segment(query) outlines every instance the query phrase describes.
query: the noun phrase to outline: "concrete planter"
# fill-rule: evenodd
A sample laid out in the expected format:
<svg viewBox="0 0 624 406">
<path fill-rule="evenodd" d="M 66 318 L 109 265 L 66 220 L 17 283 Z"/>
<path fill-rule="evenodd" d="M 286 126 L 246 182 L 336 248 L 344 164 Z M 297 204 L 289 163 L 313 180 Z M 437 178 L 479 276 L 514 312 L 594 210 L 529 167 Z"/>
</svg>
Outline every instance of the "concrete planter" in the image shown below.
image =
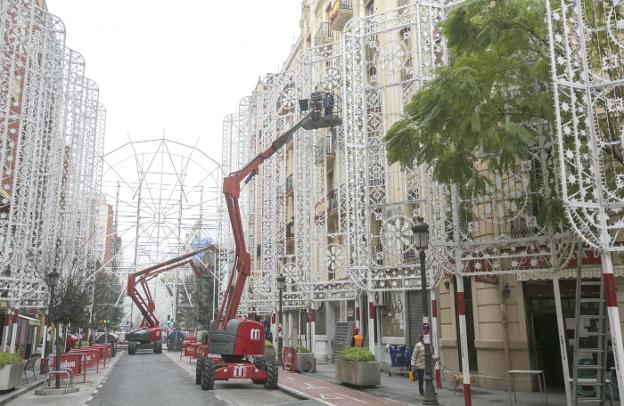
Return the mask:
<svg viewBox="0 0 624 406">
<path fill-rule="evenodd" d="M 336 359 L 336 379 L 338 381 L 356 386 L 375 386 L 380 385 L 380 361 L 359 362 L 355 362 Z"/>
<path fill-rule="evenodd" d="M 268 361 L 276 362 L 276 355 L 275 348 L 266 348 L 265 346 L 265 349 L 264 358 Z"/>
<path fill-rule="evenodd" d="M 314 353 L 299 353 L 299 351 L 296 355 L 296 367 L 297 371 L 307 373 L 316 372 L 316 361 L 314 357 Z"/>
<path fill-rule="evenodd" d="M 0 368 L 0 393 L 3 392 L 9 391 L 15 388 L 20 382 L 24 367 L 26 361 L 24 361 L 14 364 L 6 365 L 2 368 Z"/>
</svg>

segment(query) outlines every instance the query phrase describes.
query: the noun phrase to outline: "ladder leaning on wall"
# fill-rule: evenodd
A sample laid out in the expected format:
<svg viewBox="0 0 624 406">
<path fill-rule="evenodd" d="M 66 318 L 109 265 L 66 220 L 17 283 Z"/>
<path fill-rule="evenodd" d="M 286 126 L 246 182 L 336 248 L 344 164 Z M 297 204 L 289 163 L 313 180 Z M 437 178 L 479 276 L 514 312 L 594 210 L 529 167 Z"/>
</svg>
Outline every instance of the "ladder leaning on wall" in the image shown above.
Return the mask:
<svg viewBox="0 0 624 406">
<path fill-rule="evenodd" d="M 606 399 L 612 399 L 615 391 L 609 379 L 607 367 L 609 327 L 604 290 L 603 278 L 598 279 L 582 279 L 582 265 L 583 251 L 582 244 L 580 244 L 577 253 L 577 270 L 576 283 L 573 370 L 571 381 L 573 405 L 583 405 L 588 404 L 603 405 Z M 598 297 L 591 292 L 599 291 Z"/>
</svg>

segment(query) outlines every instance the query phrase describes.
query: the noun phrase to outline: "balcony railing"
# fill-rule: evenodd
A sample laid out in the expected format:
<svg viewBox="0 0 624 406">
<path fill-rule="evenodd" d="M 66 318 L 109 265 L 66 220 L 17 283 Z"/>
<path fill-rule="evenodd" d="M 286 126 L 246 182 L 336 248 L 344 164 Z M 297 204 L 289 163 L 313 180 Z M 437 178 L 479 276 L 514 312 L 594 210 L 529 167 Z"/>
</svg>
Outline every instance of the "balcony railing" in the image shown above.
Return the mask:
<svg viewBox="0 0 624 406">
<path fill-rule="evenodd" d="M 294 222 L 291 222 L 286 225 L 286 236 L 289 240 L 290 239 L 294 238 Z"/>
<path fill-rule="evenodd" d="M 329 44 L 335 41 L 335 35 L 330 26 L 329 22 L 324 22 L 320 24 L 319 28 L 316 33 L 314 39 L 314 46 L 316 47 L 324 45 Z"/>
<path fill-rule="evenodd" d="M 328 199 L 329 205 L 328 209 L 330 214 L 338 209 L 338 191 L 335 189 L 328 194 Z"/>
<path fill-rule="evenodd" d="M 288 194 L 292 193 L 293 189 L 293 176 L 292 174 L 288 176 L 286 180 L 286 193 Z"/>
<path fill-rule="evenodd" d="M 330 136 L 327 136 L 322 140 L 320 144 L 315 147 L 315 161 L 317 164 L 322 162 L 325 156 L 325 155 L 329 155 L 334 156 L 335 152 L 335 136 L 334 135 Z"/>
<path fill-rule="evenodd" d="M 331 29 L 335 31 L 342 31 L 344 27 L 349 20 L 353 15 L 352 0 L 334 0 L 330 9 L 330 15 Z"/>
</svg>

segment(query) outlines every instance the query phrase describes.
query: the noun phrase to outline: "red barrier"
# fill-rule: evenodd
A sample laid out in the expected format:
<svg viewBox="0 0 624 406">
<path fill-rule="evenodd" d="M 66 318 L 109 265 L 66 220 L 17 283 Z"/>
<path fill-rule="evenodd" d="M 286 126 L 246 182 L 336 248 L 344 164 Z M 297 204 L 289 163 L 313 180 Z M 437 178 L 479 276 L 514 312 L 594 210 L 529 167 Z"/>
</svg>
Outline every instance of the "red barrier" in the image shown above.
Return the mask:
<svg viewBox="0 0 624 406">
<path fill-rule="evenodd" d="M 85 354 L 75 353 L 68 353 L 62 355 L 61 360 L 61 364 L 60 368 L 69 370 L 71 376 L 76 376 L 83 375 L 83 383 L 86 382 L 86 358 Z M 55 356 L 50 356 L 50 362 L 52 366 L 51 368 L 55 368 L 56 362 Z"/>
<path fill-rule="evenodd" d="M 69 352 L 71 354 L 75 353 L 78 354 L 85 354 L 86 368 L 91 368 L 95 365 L 97 374 L 99 371 L 99 363 L 101 356 L 100 357 L 101 351 L 96 348 L 82 348 L 80 349 L 74 349 Z"/>
<path fill-rule="evenodd" d="M 296 372 L 296 348 L 291 346 L 284 346 L 282 353 L 283 364 L 283 368 L 291 371 Z"/>
<path fill-rule="evenodd" d="M 106 368 L 107 348 L 108 347 L 97 345 L 99 344 L 95 344 L 88 348 L 90 348 L 96 350 L 98 350 L 100 355 L 100 358 L 103 362 L 103 368 Z"/>
<path fill-rule="evenodd" d="M 112 354 L 113 344 L 111 343 L 100 343 L 96 344 L 93 344 L 89 347 L 92 348 L 104 348 L 105 350 L 105 354 L 108 359 L 112 358 Z"/>
<path fill-rule="evenodd" d="M 195 343 L 192 343 L 190 347 L 191 347 L 190 356 L 190 360 L 199 358 L 201 355 L 201 343 L 197 342 L 193 342 Z"/>
</svg>

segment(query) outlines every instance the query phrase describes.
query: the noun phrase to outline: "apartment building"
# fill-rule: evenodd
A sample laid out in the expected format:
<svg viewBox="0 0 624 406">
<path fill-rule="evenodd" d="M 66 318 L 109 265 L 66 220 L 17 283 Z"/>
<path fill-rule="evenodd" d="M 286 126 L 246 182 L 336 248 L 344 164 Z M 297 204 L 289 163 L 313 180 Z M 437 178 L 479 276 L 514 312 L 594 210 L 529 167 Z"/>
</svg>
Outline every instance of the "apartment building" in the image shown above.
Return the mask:
<svg viewBox="0 0 624 406">
<path fill-rule="evenodd" d="M 280 72 L 264 77 L 228 121 L 240 124 L 224 138 L 226 162 L 245 161 L 265 148 L 300 117 L 297 101 L 318 90 L 335 94 L 343 122 L 336 128 L 297 133 L 290 144 L 266 162 L 244 192 L 247 240 L 255 267 L 242 312 L 271 321 L 276 338 L 277 275 L 285 276 L 283 337 L 286 345 L 310 344 L 318 360 L 331 360 L 341 345 L 335 331 L 359 325 L 368 346 L 388 367 L 388 344 L 404 344 L 412 348 L 422 332 L 422 298 L 418 257 L 411 228 L 419 215 L 430 225 L 430 248 L 427 252 L 428 284 L 437 303 L 437 322 L 433 327 L 435 351 L 442 363 L 445 377 L 461 369 L 457 307 L 458 275 L 462 275 L 465 295 L 468 353 L 466 357 L 477 386 L 506 390 L 508 369 L 545 369 L 549 388 L 563 386 L 562 350 L 558 341 L 566 343 L 567 358 L 571 359 L 574 331 L 574 312 L 577 238 L 569 230 L 554 231 L 538 223 L 534 202 L 540 195 L 558 192 L 550 142 L 537 145 L 531 160 L 519 173 L 493 179 L 494 187 L 479 196 L 463 195 L 450 187 L 436 184 L 425 168 L 404 169 L 387 163 L 383 138 L 388 128 L 401 117 L 403 107 L 419 87 L 434 76 L 434 69 L 448 61 L 439 22 L 449 13 L 448 2 L 303 0 L 300 35 Z M 584 278 L 600 277 L 599 254 L 584 248 L 580 260 Z M 614 257 L 618 288 L 624 288 L 621 259 Z M 517 377 L 517 388 L 530 391 L 532 384 L 528 378 Z M 585 288 L 583 296 L 595 298 L 600 292 Z M 561 300 L 561 318 L 557 317 L 557 300 Z M 621 314 L 624 297 L 618 296 Z"/>
</svg>

